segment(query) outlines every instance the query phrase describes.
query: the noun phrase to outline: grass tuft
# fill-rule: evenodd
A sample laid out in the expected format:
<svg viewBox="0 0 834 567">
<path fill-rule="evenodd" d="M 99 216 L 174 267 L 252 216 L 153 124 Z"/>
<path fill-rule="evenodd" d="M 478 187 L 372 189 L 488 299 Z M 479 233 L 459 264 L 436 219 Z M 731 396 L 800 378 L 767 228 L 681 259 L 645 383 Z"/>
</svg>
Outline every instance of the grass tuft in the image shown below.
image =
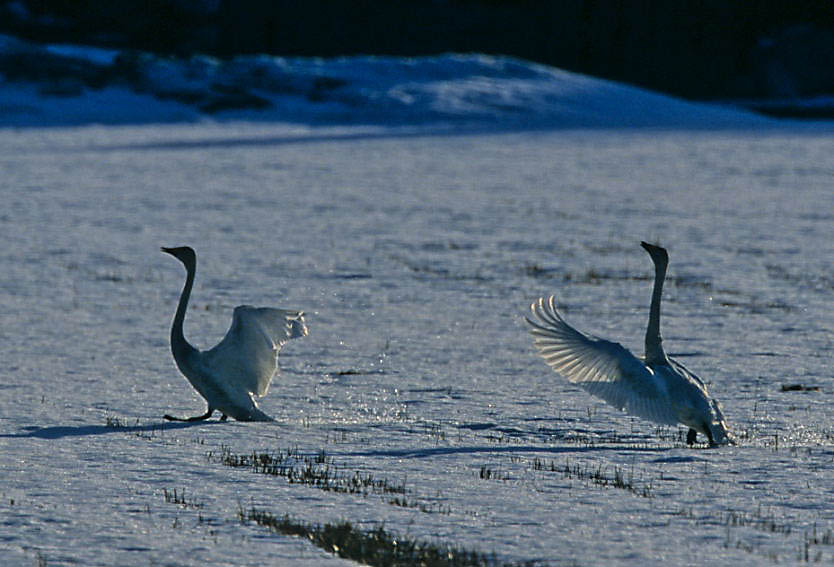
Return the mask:
<svg viewBox="0 0 834 567">
<path fill-rule="evenodd" d="M 287 516 L 280 518 L 262 510 L 252 508 L 247 511 L 239 510 L 240 522 L 254 522 L 277 533 L 305 538 L 315 545 L 342 558 L 353 560 L 366 565 L 384 567 L 392 566 L 451 567 L 534 567 L 537 562 L 511 563 L 499 561 L 494 554 L 487 554 L 449 546 L 422 542 L 390 533 L 380 526 L 366 531 L 358 529 L 346 521 L 334 524 L 309 524 L 294 520 Z"/>
<path fill-rule="evenodd" d="M 749 514 L 742 511 L 729 511 L 724 515 L 723 524 L 729 527 L 749 527 L 758 531 L 788 535 L 791 533 L 791 526 L 777 521 L 773 515 L 767 516 L 763 514 L 761 507 L 753 514 Z"/>
<path fill-rule="evenodd" d="M 405 484 L 394 484 L 385 479 L 376 479 L 371 474 L 358 471 L 347 473 L 338 468 L 322 450 L 313 457 L 300 455 L 296 450 L 289 449 L 285 452 L 271 453 L 253 453 L 249 455 L 240 455 L 232 453 L 227 447 L 221 447 L 220 460 L 224 465 L 237 468 L 248 468 L 260 474 L 283 477 L 293 484 L 302 484 L 330 492 L 367 495 L 372 494 L 406 494 Z"/>
<path fill-rule="evenodd" d="M 106 416 L 105 427 L 115 429 L 126 429 L 132 427 L 123 420 L 118 417 L 112 416 Z M 138 425 L 138 419 L 137 419 L 135 425 Z"/>
<path fill-rule="evenodd" d="M 187 500 L 185 488 L 179 491 L 175 488 L 170 492 L 166 487 L 163 491 L 163 495 L 166 502 L 177 504 L 185 508 L 191 508 L 198 509 L 203 508 L 203 504 L 193 499 L 193 498 Z"/>
<path fill-rule="evenodd" d="M 561 472 L 564 478 L 589 481 L 599 486 L 616 488 L 628 491 L 635 495 L 646 498 L 654 497 L 651 484 L 636 484 L 632 474 L 626 475 L 622 469 L 615 466 L 612 475 L 608 474 L 600 464 L 595 470 L 587 465 L 583 468 L 578 464 L 571 465 L 568 461 L 560 467 L 553 460 L 546 462 L 536 457 L 533 462 L 533 469 L 539 471 Z"/>
<path fill-rule="evenodd" d="M 347 472 L 337 466 L 323 450 L 312 456 L 300 455 L 297 449 L 289 449 L 285 452 L 269 453 L 254 453 L 247 455 L 234 454 L 228 447 L 222 446 L 219 459 L 222 464 L 236 468 L 247 468 L 257 473 L 285 478 L 289 483 L 308 486 L 329 492 L 367 496 L 371 494 L 385 496 L 384 502 L 394 506 L 413 509 L 426 513 L 450 514 L 452 510 L 437 503 L 426 503 L 415 497 L 406 487 L 404 482 L 394 483 L 386 479 L 379 479 L 370 474 L 359 471 Z M 209 453 L 210 460 L 213 455 Z"/>
<path fill-rule="evenodd" d="M 506 481 L 510 480 L 510 474 L 497 470 L 491 468 L 486 465 L 481 465 L 479 473 L 479 478 L 486 480 L 499 480 Z"/>
</svg>

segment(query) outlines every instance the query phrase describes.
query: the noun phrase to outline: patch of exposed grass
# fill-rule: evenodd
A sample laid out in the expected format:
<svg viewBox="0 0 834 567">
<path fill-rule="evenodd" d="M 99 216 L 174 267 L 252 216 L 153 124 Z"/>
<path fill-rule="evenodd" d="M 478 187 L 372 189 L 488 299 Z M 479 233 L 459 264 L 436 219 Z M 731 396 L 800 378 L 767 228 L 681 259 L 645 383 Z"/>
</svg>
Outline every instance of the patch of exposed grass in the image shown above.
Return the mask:
<svg viewBox="0 0 834 567">
<path fill-rule="evenodd" d="M 134 418 L 131 423 L 127 418 L 122 418 L 115 416 L 106 416 L 104 427 L 115 430 L 120 430 L 124 432 L 133 434 L 137 437 L 148 440 L 156 440 L 165 433 L 166 427 L 157 423 L 145 424 L 141 424 L 139 418 Z M 205 441 L 201 438 L 197 438 L 195 442 L 202 445 Z"/>
<path fill-rule="evenodd" d="M 834 546 L 834 532 L 830 529 L 826 530 L 825 532 L 820 534 L 818 533 L 816 524 L 814 524 L 812 532 L 809 534 L 806 533 L 806 541 L 811 545 L 825 545 Z"/>
<path fill-rule="evenodd" d="M 124 429 L 138 426 L 139 422 L 138 417 L 133 425 L 128 424 L 125 420 L 115 416 L 106 416 L 105 427 L 116 429 Z"/>
<path fill-rule="evenodd" d="M 730 511 L 724 514 L 722 524 L 729 527 L 749 527 L 759 531 L 789 535 L 792 531 L 790 525 L 778 522 L 773 515 L 767 516 L 762 513 L 760 507 L 755 514 L 751 514 L 740 511 Z"/>
<path fill-rule="evenodd" d="M 827 530 L 823 534 L 818 534 L 816 525 L 815 523 L 811 533 L 806 532 L 802 546 L 800 550 L 799 557 L 800 561 L 819 563 L 823 561 L 823 554 L 822 550 L 816 550 L 816 553 L 812 553 L 812 547 L 815 546 L 834 545 L 834 532 Z"/>
<path fill-rule="evenodd" d="M 562 465 L 558 465 L 553 461 L 545 461 L 536 457 L 533 461 L 533 470 L 546 471 L 561 473 L 564 478 L 588 481 L 599 486 L 615 488 L 628 491 L 640 497 L 649 498 L 654 497 L 651 483 L 636 484 L 632 473 L 627 474 L 620 468 L 615 466 L 611 475 L 601 464 L 595 469 L 586 464 L 583 468 L 580 464 L 571 464 L 567 461 Z"/>
<path fill-rule="evenodd" d="M 483 438 L 488 442 L 498 444 L 521 444 L 524 440 L 516 436 L 511 435 L 507 432 L 499 430 L 498 429 L 497 433 L 487 433 Z"/>
<path fill-rule="evenodd" d="M 405 266 L 415 274 L 441 278 L 446 280 L 476 282 L 488 282 L 494 279 L 490 276 L 486 276 L 478 272 L 471 274 L 454 272 L 444 267 L 438 267 L 427 262 L 421 263 L 410 258 L 398 255 L 392 255 L 391 258 Z"/>
<path fill-rule="evenodd" d="M 720 526 L 726 528 L 726 536 L 722 545 L 728 549 L 737 549 L 750 554 L 766 557 L 775 563 L 784 562 L 785 557 L 773 550 L 764 549 L 762 545 L 763 539 L 754 537 L 740 538 L 735 535 L 735 529 L 750 529 L 760 532 L 790 538 L 795 531 L 789 523 L 780 521 L 772 514 L 768 514 L 760 505 L 755 511 L 749 512 L 742 510 L 731 510 L 720 512 L 710 510 L 703 516 L 696 514 L 692 507 L 679 510 L 676 514 L 692 521 L 699 525 L 707 525 Z M 822 552 L 812 553 L 812 546 L 834 544 L 834 534 L 830 530 L 823 534 L 817 534 L 815 525 L 812 533 L 805 533 L 805 538 L 799 545 L 796 557 L 802 562 L 821 562 Z"/>
<path fill-rule="evenodd" d="M 241 522 L 254 522 L 277 533 L 305 538 L 315 545 L 335 555 L 367 565 L 385 567 L 395 566 L 444 567 L 533 567 L 541 564 L 536 562 L 504 562 L 497 559 L 494 554 L 486 554 L 447 545 L 422 542 L 390 533 L 381 526 L 371 530 L 360 530 L 347 521 L 334 524 L 310 524 L 291 519 L 288 515 L 280 518 L 262 510 L 252 508 L 247 511 L 240 509 L 239 514 Z"/>
<path fill-rule="evenodd" d="M 792 312 L 798 309 L 794 306 L 779 300 L 771 301 L 762 301 L 752 298 L 747 301 L 742 301 L 724 300 L 718 301 L 718 305 L 724 307 L 737 309 L 745 312 L 758 314 L 765 313 L 772 310 L 777 310 L 785 312 Z"/>
<path fill-rule="evenodd" d="M 771 264 L 766 264 L 767 275 L 772 279 L 789 283 L 794 286 L 799 286 L 825 292 L 834 289 L 834 277 L 827 275 L 810 273 L 806 271 L 790 271 L 782 266 Z"/>
<path fill-rule="evenodd" d="M 204 505 L 193 498 L 186 498 L 186 493 L 185 489 L 178 491 L 175 487 L 173 490 L 163 489 L 163 495 L 166 502 L 169 503 L 177 504 L 185 508 L 202 509 Z"/>
<path fill-rule="evenodd" d="M 376 478 L 372 474 L 359 471 L 348 472 L 335 464 L 332 459 L 323 450 L 313 456 L 301 455 L 296 448 L 274 453 L 254 453 L 247 455 L 234 454 L 228 447 L 222 446 L 219 461 L 226 466 L 249 469 L 256 473 L 285 478 L 290 484 L 299 484 L 330 492 L 367 496 L 372 495 L 384 496 L 384 502 L 396 506 L 418 510 L 425 513 L 451 513 L 450 509 L 435 503 L 429 504 L 414 496 L 406 487 L 404 482 L 395 483 L 383 478 Z M 209 459 L 214 458 L 210 452 Z"/>
<path fill-rule="evenodd" d="M 818 392 L 822 389 L 818 386 L 808 386 L 801 384 L 795 383 L 790 384 L 782 384 L 780 391 L 783 392 L 804 391 L 805 392 Z"/>
<path fill-rule="evenodd" d="M 427 503 L 418 499 L 410 499 L 404 495 L 402 496 L 398 496 L 385 500 L 386 503 L 393 506 L 410 509 L 415 509 L 423 513 L 451 515 L 452 511 L 450 506 L 437 503 Z"/>
<path fill-rule="evenodd" d="M 481 465 L 479 473 L 479 478 L 486 480 L 499 480 L 506 481 L 510 479 L 509 473 L 504 472 L 497 469 L 493 469 L 485 465 Z"/>
<path fill-rule="evenodd" d="M 587 448 L 595 448 L 607 445 L 618 445 L 636 449 L 655 449 L 659 447 L 654 440 L 667 441 L 678 447 L 690 447 L 685 441 L 685 430 L 671 429 L 667 427 L 659 427 L 655 429 L 655 436 L 641 438 L 631 435 L 622 434 L 617 431 L 583 432 L 574 430 L 574 426 L 560 428 L 552 428 L 538 427 L 538 435 L 548 442 L 566 443 Z M 593 417 L 590 408 L 589 409 L 589 418 Z"/>
<path fill-rule="evenodd" d="M 406 494 L 405 485 L 392 483 L 385 479 L 377 479 L 370 474 L 357 471 L 347 473 L 343 471 L 322 451 L 314 456 L 300 455 L 297 450 L 289 449 L 285 452 L 269 453 L 253 453 L 249 455 L 240 455 L 232 453 L 228 447 L 221 447 L 220 462 L 224 465 L 237 468 L 247 468 L 261 474 L 283 477 L 291 484 L 302 484 L 331 492 L 366 495 L 371 494 Z"/>
<path fill-rule="evenodd" d="M 327 375 L 332 378 L 337 378 L 343 376 L 354 376 L 377 375 L 381 375 L 386 373 L 385 370 L 380 368 L 376 369 L 364 370 L 360 369 L 350 368 L 350 369 L 332 372 L 328 373 Z"/>
<path fill-rule="evenodd" d="M 443 428 L 443 424 L 438 422 L 422 422 L 423 433 L 434 439 L 436 445 L 437 444 L 447 439 L 447 435 Z"/>
</svg>

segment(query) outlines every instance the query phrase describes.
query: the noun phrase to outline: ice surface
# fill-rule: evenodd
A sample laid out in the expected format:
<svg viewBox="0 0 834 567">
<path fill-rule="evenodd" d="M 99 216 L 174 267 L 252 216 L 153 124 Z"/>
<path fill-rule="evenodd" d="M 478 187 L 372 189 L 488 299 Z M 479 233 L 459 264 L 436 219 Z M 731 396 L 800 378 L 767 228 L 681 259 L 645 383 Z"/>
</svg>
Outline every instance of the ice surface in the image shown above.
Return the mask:
<svg viewBox="0 0 834 567">
<path fill-rule="evenodd" d="M 826 129 L 549 130 L 459 134 L 400 125 L 317 126 L 231 122 L 0 130 L 1 241 L 0 258 L 0 547 L 6 565 L 325 565 L 346 563 L 305 542 L 238 521 L 238 509 L 256 506 L 275 514 L 319 523 L 346 519 L 357 525 L 498 554 L 500 560 L 585 565 L 732 565 L 834 560 L 834 430 L 832 426 L 834 321 L 834 139 Z M 536 354 L 523 321 L 530 301 L 554 293 L 571 325 L 641 351 L 653 270 L 639 240 L 658 241 L 670 250 L 671 260 L 662 331 L 667 350 L 708 382 L 741 442 L 735 447 L 687 449 L 677 428 L 659 428 L 613 410 L 551 372 Z M 227 330 L 235 304 L 304 309 L 311 335 L 283 347 L 281 371 L 261 405 L 278 423 L 164 424 L 161 415 L 200 413 L 204 403 L 177 372 L 168 348 L 168 328 L 183 279 L 182 267 L 159 252 L 159 246 L 195 246 L 199 267 L 185 334 L 201 349 L 214 345 Z M 218 454 L 287 451 L 313 456 L 324 452 L 340 470 L 403 484 L 414 507 L 395 506 L 387 496 L 329 492 L 221 464 Z M 781 391 L 782 384 L 801 384 L 819 391 Z M 175 489 L 186 495 L 183 505 L 164 498 Z"/>
</svg>

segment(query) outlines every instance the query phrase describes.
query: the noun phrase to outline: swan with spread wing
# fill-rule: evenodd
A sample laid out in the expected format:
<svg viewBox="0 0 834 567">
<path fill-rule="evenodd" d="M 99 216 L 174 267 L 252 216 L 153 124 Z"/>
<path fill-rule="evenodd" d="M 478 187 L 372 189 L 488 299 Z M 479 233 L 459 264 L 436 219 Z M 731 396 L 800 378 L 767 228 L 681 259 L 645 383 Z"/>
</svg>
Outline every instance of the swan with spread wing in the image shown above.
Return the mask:
<svg viewBox="0 0 834 567">
<path fill-rule="evenodd" d="M 206 414 L 182 419 L 165 414 L 165 420 L 180 421 L 198 421 L 208 419 L 216 409 L 221 412 L 221 421 L 229 416 L 241 421 L 272 421 L 272 418 L 258 408 L 255 398 L 265 396 L 277 367 L 277 355 L 282 345 L 290 339 L 306 336 L 307 332 L 303 312 L 269 308 L 259 308 L 243 305 L 234 309 L 231 327 L 221 342 L 208 351 L 199 351 L 184 338 L 183 325 L 196 271 L 196 253 L 191 247 L 161 248 L 182 262 L 186 270 L 186 281 L 183 287 L 171 329 L 171 348 L 177 367 L 208 404 Z"/>
<path fill-rule="evenodd" d="M 682 424 L 689 427 L 687 442 L 693 445 L 698 433 L 705 435 L 710 445 L 714 446 L 733 442 L 719 403 L 709 396 L 706 386 L 700 378 L 665 353 L 660 333 L 660 303 L 668 262 L 668 253 L 664 248 L 641 241 L 641 246 L 649 253 L 655 266 L 655 277 L 645 341 L 645 355 L 643 359 L 638 358 L 620 344 L 582 333 L 567 324 L 557 311 L 553 295 L 547 300 L 541 298 L 530 306 L 534 318 L 527 318 L 538 351 L 551 368 L 569 380 L 614 406 L 629 413 L 658 423 L 670 425 Z"/>
</svg>

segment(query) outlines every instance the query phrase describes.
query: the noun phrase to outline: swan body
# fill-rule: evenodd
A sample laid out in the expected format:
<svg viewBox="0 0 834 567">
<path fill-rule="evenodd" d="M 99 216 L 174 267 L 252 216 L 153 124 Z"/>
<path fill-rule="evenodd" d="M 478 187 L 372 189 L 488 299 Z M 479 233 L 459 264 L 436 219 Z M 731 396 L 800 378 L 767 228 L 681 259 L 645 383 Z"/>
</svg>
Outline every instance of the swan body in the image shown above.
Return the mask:
<svg viewBox="0 0 834 567">
<path fill-rule="evenodd" d="M 186 279 L 171 328 L 171 348 L 177 367 L 199 394 L 208 402 L 206 414 L 188 418 L 177 418 L 166 414 L 164 419 L 180 421 L 197 421 L 209 418 L 215 410 L 221 411 L 223 421 L 229 416 L 242 421 L 272 421 L 272 418 L 258 408 L 255 398 L 265 396 L 277 367 L 277 355 L 282 345 L 290 339 L 304 336 L 308 333 L 303 312 L 269 308 L 257 308 L 242 304 L 234 309 L 231 327 L 219 344 L 207 351 L 199 351 L 184 338 L 183 323 L 196 271 L 196 254 L 191 247 L 163 248 L 162 251 L 170 254 L 182 262 L 186 270 Z"/>
<path fill-rule="evenodd" d="M 687 443 L 694 444 L 698 432 L 704 434 L 712 446 L 733 442 L 719 403 L 710 397 L 703 381 L 679 363 L 665 354 L 660 333 L 660 302 L 669 256 L 664 248 L 643 242 L 641 246 L 649 253 L 655 265 L 655 278 L 648 326 L 645 339 L 645 357 L 641 360 L 619 344 L 580 332 L 567 324 L 557 311 L 553 295 L 546 301 L 543 297 L 532 304 L 531 309 L 534 319 L 527 318 L 536 348 L 549 366 L 569 380 L 621 410 L 658 423 L 670 425 L 682 424 L 689 427 Z"/>
</svg>

